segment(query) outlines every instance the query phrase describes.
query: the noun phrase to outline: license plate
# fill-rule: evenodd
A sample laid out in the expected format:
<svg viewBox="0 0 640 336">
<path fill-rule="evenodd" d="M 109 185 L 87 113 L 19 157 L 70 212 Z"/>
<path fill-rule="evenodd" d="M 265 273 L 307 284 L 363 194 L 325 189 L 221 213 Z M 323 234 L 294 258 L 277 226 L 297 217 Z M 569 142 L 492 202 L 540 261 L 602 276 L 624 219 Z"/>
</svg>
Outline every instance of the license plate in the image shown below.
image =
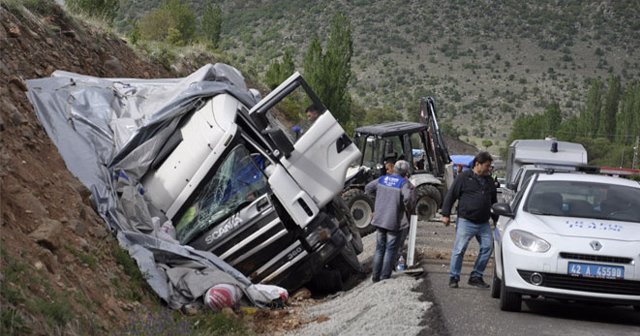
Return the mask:
<svg viewBox="0 0 640 336">
<path fill-rule="evenodd" d="M 569 275 L 576 276 L 595 278 L 612 279 L 624 279 L 624 267 L 620 266 L 599 265 L 595 264 L 578 263 L 568 262 L 568 271 Z"/>
</svg>

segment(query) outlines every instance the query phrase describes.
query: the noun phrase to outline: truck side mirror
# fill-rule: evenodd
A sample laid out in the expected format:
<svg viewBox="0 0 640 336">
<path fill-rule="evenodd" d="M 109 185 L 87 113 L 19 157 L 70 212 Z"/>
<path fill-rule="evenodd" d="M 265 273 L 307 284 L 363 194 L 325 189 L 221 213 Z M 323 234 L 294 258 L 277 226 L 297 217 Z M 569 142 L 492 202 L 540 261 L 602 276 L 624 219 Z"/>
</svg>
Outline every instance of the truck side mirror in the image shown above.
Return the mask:
<svg viewBox="0 0 640 336">
<path fill-rule="evenodd" d="M 266 134 L 272 140 L 276 147 L 281 151 L 285 158 L 289 158 L 294 149 L 293 145 L 283 130 L 274 128 L 268 128 L 263 130 L 263 134 Z"/>
</svg>

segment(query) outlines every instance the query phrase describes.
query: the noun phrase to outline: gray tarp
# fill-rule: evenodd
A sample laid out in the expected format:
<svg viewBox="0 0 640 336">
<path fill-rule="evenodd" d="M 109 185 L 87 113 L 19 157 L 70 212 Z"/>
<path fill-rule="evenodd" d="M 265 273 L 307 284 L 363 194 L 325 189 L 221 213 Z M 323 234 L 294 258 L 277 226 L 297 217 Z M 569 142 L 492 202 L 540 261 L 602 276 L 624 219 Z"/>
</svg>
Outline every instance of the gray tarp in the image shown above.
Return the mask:
<svg viewBox="0 0 640 336">
<path fill-rule="evenodd" d="M 267 304 L 278 297 L 255 286 L 243 275 L 213 254 L 181 245 L 161 232 L 157 224 L 166 221 L 162 214 L 144 201 L 140 180 L 165 142 L 178 125 L 179 117 L 199 106 L 206 99 L 221 93 L 229 93 L 249 107 L 257 103 L 257 99 L 246 86 L 242 75 L 233 67 L 219 63 L 206 65 L 186 78 L 163 79 L 99 78 L 61 71 L 54 72 L 50 78 L 27 80 L 29 98 L 41 123 L 61 154 L 68 168 L 92 193 L 92 198 L 99 214 L 103 217 L 123 248 L 127 249 L 157 294 L 173 308 L 178 308 L 197 299 L 210 287 L 219 283 L 230 283 L 238 285 L 252 302 L 258 305 Z"/>
</svg>

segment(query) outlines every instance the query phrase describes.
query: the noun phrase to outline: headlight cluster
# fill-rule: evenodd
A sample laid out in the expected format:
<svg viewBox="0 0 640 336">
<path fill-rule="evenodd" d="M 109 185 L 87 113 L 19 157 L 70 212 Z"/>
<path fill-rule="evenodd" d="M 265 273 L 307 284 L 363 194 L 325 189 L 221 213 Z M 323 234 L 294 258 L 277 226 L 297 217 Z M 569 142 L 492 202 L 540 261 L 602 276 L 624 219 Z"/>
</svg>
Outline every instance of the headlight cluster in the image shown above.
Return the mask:
<svg viewBox="0 0 640 336">
<path fill-rule="evenodd" d="M 509 233 L 511 239 L 515 245 L 522 249 L 533 252 L 538 252 L 542 253 L 546 252 L 550 249 L 551 245 L 545 240 L 533 234 L 526 231 L 520 230 L 513 230 Z"/>
<path fill-rule="evenodd" d="M 311 229 L 306 238 L 307 243 L 312 247 L 313 247 L 317 244 L 324 242 L 331 238 L 331 230 L 327 228 L 320 225 L 319 225 L 312 229 Z"/>
</svg>

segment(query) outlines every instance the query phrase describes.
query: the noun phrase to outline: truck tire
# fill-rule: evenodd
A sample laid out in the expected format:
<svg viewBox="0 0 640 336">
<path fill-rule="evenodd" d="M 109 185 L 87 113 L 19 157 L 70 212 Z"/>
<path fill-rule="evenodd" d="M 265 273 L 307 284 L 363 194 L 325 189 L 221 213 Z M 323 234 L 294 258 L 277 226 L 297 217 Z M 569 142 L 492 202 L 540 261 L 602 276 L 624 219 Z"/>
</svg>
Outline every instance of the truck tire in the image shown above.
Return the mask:
<svg viewBox="0 0 640 336">
<path fill-rule="evenodd" d="M 418 215 L 418 219 L 422 221 L 427 221 L 434 217 L 437 211 L 438 207 L 438 199 L 440 199 L 440 193 L 434 186 L 430 185 L 420 185 L 415 189 L 416 203 L 416 214 Z"/>
<path fill-rule="evenodd" d="M 342 290 L 349 289 L 358 283 L 356 282 L 366 276 L 366 273 L 362 265 L 357 258 L 357 253 L 352 243 L 348 241 L 343 249 L 329 264 L 330 267 L 340 273 L 341 282 L 345 286 Z"/>
<path fill-rule="evenodd" d="M 362 190 L 353 188 L 343 193 L 342 197 L 350 210 L 351 216 L 362 237 L 363 237 L 375 231 L 375 227 L 371 224 L 374 208 L 374 203 L 373 199 L 364 194 Z"/>
</svg>

